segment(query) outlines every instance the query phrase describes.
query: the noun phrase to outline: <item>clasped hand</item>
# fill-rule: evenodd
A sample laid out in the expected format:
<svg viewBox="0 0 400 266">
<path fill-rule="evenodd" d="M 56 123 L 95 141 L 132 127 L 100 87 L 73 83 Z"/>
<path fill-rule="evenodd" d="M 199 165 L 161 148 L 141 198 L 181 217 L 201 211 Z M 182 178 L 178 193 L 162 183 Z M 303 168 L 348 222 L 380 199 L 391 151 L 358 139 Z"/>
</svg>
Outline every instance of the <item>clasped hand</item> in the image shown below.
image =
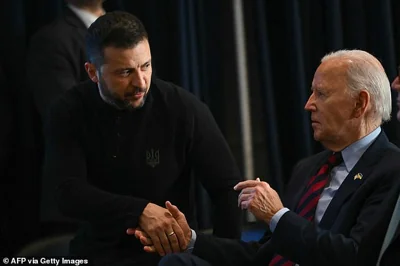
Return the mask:
<svg viewBox="0 0 400 266">
<path fill-rule="evenodd" d="M 139 219 L 139 228 L 130 228 L 125 232 L 129 235 L 135 235 L 136 238 L 139 239 L 144 246 L 144 251 L 151 253 L 157 252 L 161 256 L 175 252 L 179 252 L 186 249 L 191 239 L 191 230 L 184 215 L 178 208 L 167 201 L 165 209 L 157 205 L 150 203 L 147 205 Z"/>
<path fill-rule="evenodd" d="M 180 252 L 186 249 L 191 239 L 191 230 L 186 220 L 185 216 L 178 208 L 167 201 L 166 204 L 166 209 L 154 204 L 148 204 L 144 210 L 139 220 L 139 228 L 129 228 L 126 234 L 133 235 L 144 245 L 144 251 L 151 253 L 157 252 L 161 256 L 174 252 Z M 248 209 L 256 218 L 269 224 L 271 219 L 279 210 L 284 207 L 276 191 L 271 188 L 267 182 L 261 182 L 258 178 L 255 180 L 248 180 L 237 184 L 234 188 L 237 191 L 241 191 L 238 198 L 238 206 L 244 209 Z"/>
</svg>

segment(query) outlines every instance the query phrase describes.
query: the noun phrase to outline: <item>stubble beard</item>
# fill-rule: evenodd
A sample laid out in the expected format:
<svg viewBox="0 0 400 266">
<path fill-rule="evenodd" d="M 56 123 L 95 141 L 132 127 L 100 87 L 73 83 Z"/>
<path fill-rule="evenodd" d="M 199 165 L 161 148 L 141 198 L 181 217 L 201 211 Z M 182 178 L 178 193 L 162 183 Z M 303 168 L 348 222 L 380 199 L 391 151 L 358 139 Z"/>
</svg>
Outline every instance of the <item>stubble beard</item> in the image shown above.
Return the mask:
<svg viewBox="0 0 400 266">
<path fill-rule="evenodd" d="M 144 94 L 142 98 L 139 106 L 133 106 L 131 102 L 128 100 L 123 100 L 118 97 L 111 92 L 110 91 L 104 83 L 104 82 L 100 81 L 98 85 L 99 92 L 101 97 L 103 101 L 117 109 L 120 110 L 132 111 L 137 110 L 143 107 L 146 101 L 149 90 L 147 90 Z"/>
</svg>

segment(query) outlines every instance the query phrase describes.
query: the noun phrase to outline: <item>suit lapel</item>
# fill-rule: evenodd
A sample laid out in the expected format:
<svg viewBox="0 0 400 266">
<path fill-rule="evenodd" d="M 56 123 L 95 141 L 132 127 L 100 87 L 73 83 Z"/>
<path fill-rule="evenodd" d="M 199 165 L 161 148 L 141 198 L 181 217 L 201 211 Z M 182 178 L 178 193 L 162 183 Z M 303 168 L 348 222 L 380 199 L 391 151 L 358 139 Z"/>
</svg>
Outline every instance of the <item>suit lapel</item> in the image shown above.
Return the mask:
<svg viewBox="0 0 400 266">
<path fill-rule="evenodd" d="M 87 30 L 86 26 L 82 20 L 68 7 L 65 7 L 64 12 L 64 18 L 66 22 L 74 27 L 81 29 L 86 31 Z"/>
<path fill-rule="evenodd" d="M 298 168 L 297 173 L 293 173 L 293 179 L 292 177 L 293 182 L 291 182 L 285 195 L 285 204 L 289 209 L 294 210 L 297 208 L 297 205 L 300 200 L 301 196 L 303 195 L 307 185 L 313 175 L 314 176 L 321 167 L 327 160 L 331 152 L 327 150 L 320 153 L 313 158 L 310 158 L 309 161 L 303 163 L 298 165 L 299 169 Z"/>
<path fill-rule="evenodd" d="M 397 228 L 395 234 L 393 238 L 392 243 L 395 241 L 400 241 L 397 239 L 400 239 L 400 222 L 397 226 Z"/>
<path fill-rule="evenodd" d="M 400 206 L 398 203 L 399 199 L 400 200 L 399 196 L 397 196 L 399 193 L 396 194 L 397 198 L 395 205 L 392 211 L 391 220 L 390 218 L 389 226 L 387 230 L 386 234 L 388 234 L 389 240 L 390 241 L 388 245 L 389 247 L 391 243 L 392 243 L 398 238 L 400 237 L 400 220 L 399 222 L 400 216 Z M 390 226 L 397 226 L 392 230 L 395 230 L 391 232 Z M 391 235 L 392 233 L 392 237 Z"/>
<path fill-rule="evenodd" d="M 327 209 L 319 225 L 323 229 L 330 229 L 335 221 L 338 214 L 345 201 L 357 190 L 360 185 L 362 185 L 369 176 L 374 166 L 380 159 L 387 146 L 388 141 L 385 134 L 382 132 L 366 151 L 359 160 L 354 167 L 350 172 L 343 182 L 334 196 Z M 355 177 L 359 173 L 363 175 L 361 179 Z"/>
</svg>

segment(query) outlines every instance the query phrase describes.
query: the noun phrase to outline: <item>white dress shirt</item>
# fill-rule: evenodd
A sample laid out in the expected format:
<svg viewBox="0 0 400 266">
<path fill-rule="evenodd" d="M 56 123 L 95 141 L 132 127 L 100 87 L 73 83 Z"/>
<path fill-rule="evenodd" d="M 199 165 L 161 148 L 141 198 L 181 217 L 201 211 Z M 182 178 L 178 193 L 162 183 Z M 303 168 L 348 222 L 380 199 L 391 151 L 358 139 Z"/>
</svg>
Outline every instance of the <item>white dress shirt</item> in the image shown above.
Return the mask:
<svg viewBox="0 0 400 266">
<path fill-rule="evenodd" d="M 71 4 L 67 4 L 67 5 L 82 21 L 86 26 L 88 29 L 92 23 L 99 17 L 85 10 L 75 6 Z"/>
</svg>

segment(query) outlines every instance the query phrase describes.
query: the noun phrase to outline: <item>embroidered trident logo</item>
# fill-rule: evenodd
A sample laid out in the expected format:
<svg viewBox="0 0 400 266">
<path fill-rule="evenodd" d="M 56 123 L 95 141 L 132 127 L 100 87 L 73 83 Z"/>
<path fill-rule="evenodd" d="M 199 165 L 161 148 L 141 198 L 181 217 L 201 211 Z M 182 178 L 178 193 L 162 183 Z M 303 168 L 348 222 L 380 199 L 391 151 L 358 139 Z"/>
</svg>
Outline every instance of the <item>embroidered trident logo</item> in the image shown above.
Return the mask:
<svg viewBox="0 0 400 266">
<path fill-rule="evenodd" d="M 158 150 L 151 149 L 146 151 L 146 163 L 153 168 L 157 165 L 158 165 L 160 161 L 159 150 Z"/>
</svg>

